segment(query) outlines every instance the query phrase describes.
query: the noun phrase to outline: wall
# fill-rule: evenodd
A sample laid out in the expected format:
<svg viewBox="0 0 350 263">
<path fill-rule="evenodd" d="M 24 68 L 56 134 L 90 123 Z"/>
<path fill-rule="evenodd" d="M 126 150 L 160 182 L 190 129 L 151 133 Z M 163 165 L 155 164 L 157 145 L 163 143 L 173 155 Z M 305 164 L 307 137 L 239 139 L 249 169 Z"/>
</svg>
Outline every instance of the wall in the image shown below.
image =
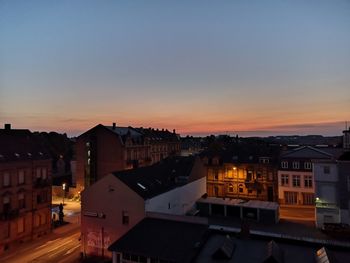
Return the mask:
<svg viewBox="0 0 350 263">
<path fill-rule="evenodd" d="M 113 175 L 109 174 L 82 192 L 81 232 L 82 234 L 82 252 L 91 255 L 102 255 L 111 257 L 111 253 L 107 249 L 110 244 L 119 238 L 145 217 L 144 200 Z M 122 222 L 122 217 L 123 211 L 127 211 L 129 216 L 129 224 L 125 225 Z M 102 248 L 102 237 L 103 235 L 104 251 Z M 102 228 L 104 230 L 102 235 Z"/>
<path fill-rule="evenodd" d="M 184 215 L 185 213 L 193 208 L 197 200 L 201 198 L 206 192 L 206 178 L 202 176 L 202 178 L 167 192 L 147 200 L 146 201 L 145 211 L 150 212 L 154 212 L 171 214 L 178 215 Z"/>
</svg>

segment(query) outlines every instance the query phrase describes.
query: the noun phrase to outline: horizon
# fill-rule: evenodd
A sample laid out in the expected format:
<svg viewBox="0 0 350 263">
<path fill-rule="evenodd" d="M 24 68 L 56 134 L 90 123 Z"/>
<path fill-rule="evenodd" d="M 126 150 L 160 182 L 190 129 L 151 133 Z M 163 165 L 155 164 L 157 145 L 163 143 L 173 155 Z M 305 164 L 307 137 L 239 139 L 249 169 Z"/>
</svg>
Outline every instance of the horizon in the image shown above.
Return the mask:
<svg viewBox="0 0 350 263">
<path fill-rule="evenodd" d="M 348 32 L 350 25 L 350 2 L 308 1 L 303 2 L 287 1 L 277 3 L 273 1 L 224 1 L 219 4 L 208 1 L 179 1 L 170 3 L 154 0 L 144 3 L 137 1 L 104 2 L 88 1 L 62 1 L 55 3 L 40 0 L 33 2 L 4 1 L 0 3 L 0 77 L 0 122 L 40 131 L 54 130 L 76 136 L 99 123 L 112 123 L 115 119 L 118 125 L 175 129 L 181 134 L 197 134 L 228 133 L 255 135 L 286 134 L 304 134 L 341 135 L 345 121 L 350 120 L 350 36 Z"/>
</svg>

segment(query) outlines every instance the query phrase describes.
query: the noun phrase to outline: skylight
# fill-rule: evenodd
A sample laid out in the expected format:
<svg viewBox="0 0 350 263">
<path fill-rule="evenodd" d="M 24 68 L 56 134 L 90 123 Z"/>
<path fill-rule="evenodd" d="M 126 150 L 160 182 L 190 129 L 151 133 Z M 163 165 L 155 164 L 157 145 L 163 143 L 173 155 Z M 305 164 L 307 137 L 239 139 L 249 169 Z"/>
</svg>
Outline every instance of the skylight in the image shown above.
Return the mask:
<svg viewBox="0 0 350 263">
<path fill-rule="evenodd" d="M 137 184 L 141 189 L 146 190 L 148 189 L 143 185 L 141 183 L 137 183 Z"/>
</svg>

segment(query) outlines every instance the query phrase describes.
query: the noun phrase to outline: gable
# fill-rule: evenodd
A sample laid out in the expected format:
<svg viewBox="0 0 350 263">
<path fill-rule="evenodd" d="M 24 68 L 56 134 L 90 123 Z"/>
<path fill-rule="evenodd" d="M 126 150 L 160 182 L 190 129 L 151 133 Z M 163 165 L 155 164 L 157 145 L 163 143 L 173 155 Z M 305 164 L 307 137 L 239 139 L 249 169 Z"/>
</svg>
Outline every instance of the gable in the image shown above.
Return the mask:
<svg viewBox="0 0 350 263">
<path fill-rule="evenodd" d="M 332 158 L 332 155 L 323 151 L 312 147 L 306 146 L 307 147 L 302 147 L 294 150 L 283 155 L 282 158 L 286 158 L 309 159 L 328 159 Z"/>
</svg>

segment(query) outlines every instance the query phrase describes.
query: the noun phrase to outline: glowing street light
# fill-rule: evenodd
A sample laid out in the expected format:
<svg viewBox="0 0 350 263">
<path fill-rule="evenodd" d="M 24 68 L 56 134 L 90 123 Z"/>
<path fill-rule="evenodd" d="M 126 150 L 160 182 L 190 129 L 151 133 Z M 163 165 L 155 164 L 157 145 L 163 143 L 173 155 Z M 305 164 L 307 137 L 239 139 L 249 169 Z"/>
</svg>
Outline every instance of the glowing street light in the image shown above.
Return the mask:
<svg viewBox="0 0 350 263">
<path fill-rule="evenodd" d="M 64 183 L 62 184 L 63 194 L 63 203 L 64 205 L 64 201 L 66 189 L 66 183 Z"/>
</svg>

